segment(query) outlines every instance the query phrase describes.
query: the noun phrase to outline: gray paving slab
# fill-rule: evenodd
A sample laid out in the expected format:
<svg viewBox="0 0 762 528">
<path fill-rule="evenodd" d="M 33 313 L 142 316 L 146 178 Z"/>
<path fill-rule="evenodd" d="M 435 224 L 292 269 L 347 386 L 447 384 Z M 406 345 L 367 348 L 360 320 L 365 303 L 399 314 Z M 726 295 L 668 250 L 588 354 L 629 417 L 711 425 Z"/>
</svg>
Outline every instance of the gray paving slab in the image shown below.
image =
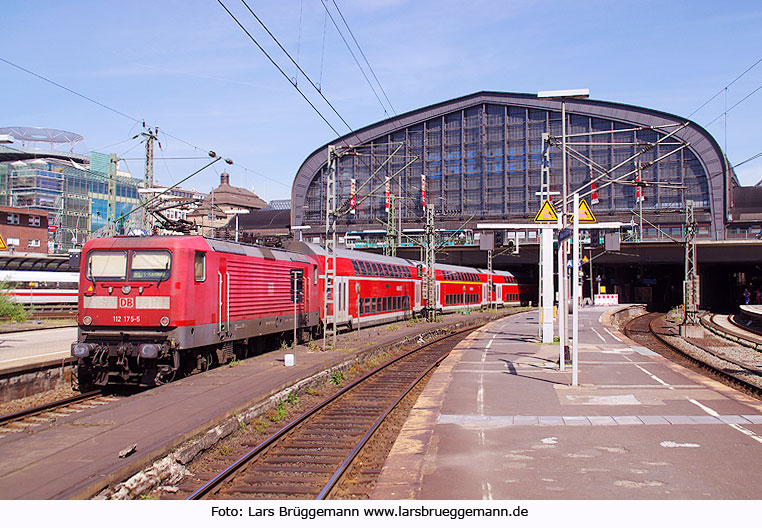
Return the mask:
<svg viewBox="0 0 762 528">
<path fill-rule="evenodd" d="M 721 422 L 728 424 L 748 424 L 752 423 L 751 421 L 742 416 L 722 415 L 718 417 Z"/>
<path fill-rule="evenodd" d="M 637 417 L 641 422 L 647 425 L 667 425 L 670 423 L 662 416 L 641 416 L 643 415 Z"/>
<path fill-rule="evenodd" d="M 424 393 L 427 409 L 414 408 L 382 471 L 372 499 L 703 499 L 762 499 L 762 403 L 672 363 L 630 341 L 611 329 L 623 342 L 600 345 L 601 336 L 609 336 L 598 321 L 601 311 L 581 310 L 582 328 L 596 327 L 598 333 L 581 334 L 579 387 L 571 387 L 571 370 L 547 372 L 539 365 L 548 365 L 558 357 L 558 346 L 536 345 L 536 319 L 524 315 L 492 323 L 481 332 L 492 339 L 489 361 L 502 360 L 514 368 L 503 375 L 484 374 L 484 341 L 476 341 L 457 349 L 438 369 Z M 438 416 L 459 417 L 459 421 L 438 422 Z M 490 417 L 489 425 L 481 426 L 480 416 Z M 468 360 L 467 368 L 458 368 L 461 360 Z"/>
</svg>

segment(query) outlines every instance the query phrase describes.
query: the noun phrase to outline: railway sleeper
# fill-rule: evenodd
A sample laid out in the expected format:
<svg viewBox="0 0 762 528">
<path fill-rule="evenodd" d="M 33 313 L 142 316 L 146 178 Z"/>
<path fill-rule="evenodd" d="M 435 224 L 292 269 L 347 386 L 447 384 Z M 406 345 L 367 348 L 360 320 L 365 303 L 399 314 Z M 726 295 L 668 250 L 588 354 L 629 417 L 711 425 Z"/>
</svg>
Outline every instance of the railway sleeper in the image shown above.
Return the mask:
<svg viewBox="0 0 762 528">
<path fill-rule="evenodd" d="M 304 440 L 292 441 L 284 444 L 283 448 L 284 450 L 297 449 L 301 450 L 308 449 L 331 450 L 340 451 L 344 452 L 347 448 L 351 449 L 355 444 L 354 442 L 348 441 L 333 443 L 329 446 L 326 446 L 325 442 L 317 440 L 312 441 Z"/>
<path fill-rule="evenodd" d="M 279 474 L 318 474 L 331 475 L 335 472 L 331 468 L 327 468 L 322 466 L 314 466 L 314 465 L 285 468 L 281 466 L 273 465 L 257 465 L 256 472 L 269 472 Z"/>
<path fill-rule="evenodd" d="M 288 483 L 292 484 L 296 483 L 315 484 L 320 484 L 325 483 L 325 477 L 321 476 L 294 474 L 284 475 L 256 474 L 241 479 L 245 482 L 253 485 L 261 483 L 273 484 L 276 483 Z"/>
<path fill-rule="evenodd" d="M 297 455 L 302 454 L 306 451 L 317 455 L 332 456 L 341 456 L 346 453 L 346 449 L 340 449 L 342 448 L 320 446 L 317 443 L 312 445 L 294 446 L 284 446 L 278 451 L 284 455 Z"/>
<path fill-rule="evenodd" d="M 286 470 L 287 466 L 299 468 L 304 463 L 307 456 L 310 464 L 330 466 L 334 466 L 338 462 L 343 461 L 346 456 L 340 454 L 332 456 L 329 455 L 315 456 L 311 453 L 307 452 L 303 452 L 302 454 L 292 455 L 277 455 L 271 456 L 266 459 L 266 463 L 273 464 L 284 465 L 282 470 Z"/>
<path fill-rule="evenodd" d="M 290 499 L 301 499 L 308 500 L 314 498 L 315 494 L 302 488 L 268 488 L 253 490 L 243 486 L 230 487 L 226 494 L 218 493 L 215 500 L 223 500 L 227 497 L 232 495 L 240 498 L 257 499 L 278 499 L 286 496 Z M 253 493 L 257 494 L 254 496 L 249 496 Z"/>
</svg>

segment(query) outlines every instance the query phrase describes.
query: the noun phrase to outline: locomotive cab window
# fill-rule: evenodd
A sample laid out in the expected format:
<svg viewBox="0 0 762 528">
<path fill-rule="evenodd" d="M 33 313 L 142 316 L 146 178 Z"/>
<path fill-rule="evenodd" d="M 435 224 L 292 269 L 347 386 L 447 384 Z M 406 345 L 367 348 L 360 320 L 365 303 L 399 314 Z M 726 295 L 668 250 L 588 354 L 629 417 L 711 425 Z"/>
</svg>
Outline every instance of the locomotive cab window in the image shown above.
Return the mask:
<svg viewBox="0 0 762 528">
<path fill-rule="evenodd" d="M 169 252 L 165 251 L 155 251 L 133 250 L 131 255 L 130 276 L 130 280 L 138 280 L 157 281 L 166 280 L 170 277 L 171 271 L 171 257 Z"/>
<path fill-rule="evenodd" d="M 86 273 L 86 278 L 93 280 L 125 280 L 127 269 L 127 251 L 93 251 L 88 254 Z"/>
<path fill-rule="evenodd" d="M 201 282 L 205 281 L 206 277 L 206 262 L 205 253 L 201 252 L 195 252 L 194 261 L 194 280 L 197 282 Z"/>
</svg>

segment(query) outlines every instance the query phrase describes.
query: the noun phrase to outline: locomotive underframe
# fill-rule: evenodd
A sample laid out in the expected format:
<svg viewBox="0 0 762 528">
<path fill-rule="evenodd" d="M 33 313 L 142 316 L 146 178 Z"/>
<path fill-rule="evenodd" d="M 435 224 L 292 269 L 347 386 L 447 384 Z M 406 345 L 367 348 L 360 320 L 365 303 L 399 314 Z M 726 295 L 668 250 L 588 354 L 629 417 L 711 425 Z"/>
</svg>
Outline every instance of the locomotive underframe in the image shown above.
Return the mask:
<svg viewBox="0 0 762 528">
<path fill-rule="evenodd" d="M 294 331 L 294 316 L 277 316 L 272 317 L 166 329 L 160 328 L 113 329 L 109 328 L 80 328 L 77 344 L 86 344 L 88 352 L 86 357 L 79 357 L 77 363 L 78 379 L 81 388 L 89 386 L 126 385 L 149 387 L 163 384 L 195 370 L 203 371 L 215 364 L 225 363 L 235 357 L 246 357 L 261 349 L 261 343 L 257 342 L 257 338 Z M 320 326 L 318 312 L 297 314 L 296 326 L 301 338 L 303 331 L 317 332 Z"/>
</svg>

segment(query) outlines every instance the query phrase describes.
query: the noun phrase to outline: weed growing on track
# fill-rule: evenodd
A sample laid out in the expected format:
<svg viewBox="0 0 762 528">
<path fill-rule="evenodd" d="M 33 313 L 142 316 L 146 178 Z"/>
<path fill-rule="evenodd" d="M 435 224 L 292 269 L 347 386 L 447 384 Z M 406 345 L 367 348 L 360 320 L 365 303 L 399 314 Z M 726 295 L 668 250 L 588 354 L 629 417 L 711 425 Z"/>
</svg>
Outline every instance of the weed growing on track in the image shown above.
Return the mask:
<svg viewBox="0 0 762 528">
<path fill-rule="evenodd" d="M 268 418 L 272 423 L 277 423 L 283 420 L 287 416 L 288 412 L 285 406 L 285 402 L 280 402 L 277 406 L 268 413 Z"/>
<path fill-rule="evenodd" d="M 267 425 L 262 418 L 257 418 L 253 420 L 252 421 L 250 425 L 251 425 L 257 433 L 264 434 L 267 432 Z"/>
<path fill-rule="evenodd" d="M 346 378 L 344 373 L 340 371 L 336 371 L 331 374 L 329 381 L 333 385 L 337 386 L 341 385 Z"/>
</svg>

